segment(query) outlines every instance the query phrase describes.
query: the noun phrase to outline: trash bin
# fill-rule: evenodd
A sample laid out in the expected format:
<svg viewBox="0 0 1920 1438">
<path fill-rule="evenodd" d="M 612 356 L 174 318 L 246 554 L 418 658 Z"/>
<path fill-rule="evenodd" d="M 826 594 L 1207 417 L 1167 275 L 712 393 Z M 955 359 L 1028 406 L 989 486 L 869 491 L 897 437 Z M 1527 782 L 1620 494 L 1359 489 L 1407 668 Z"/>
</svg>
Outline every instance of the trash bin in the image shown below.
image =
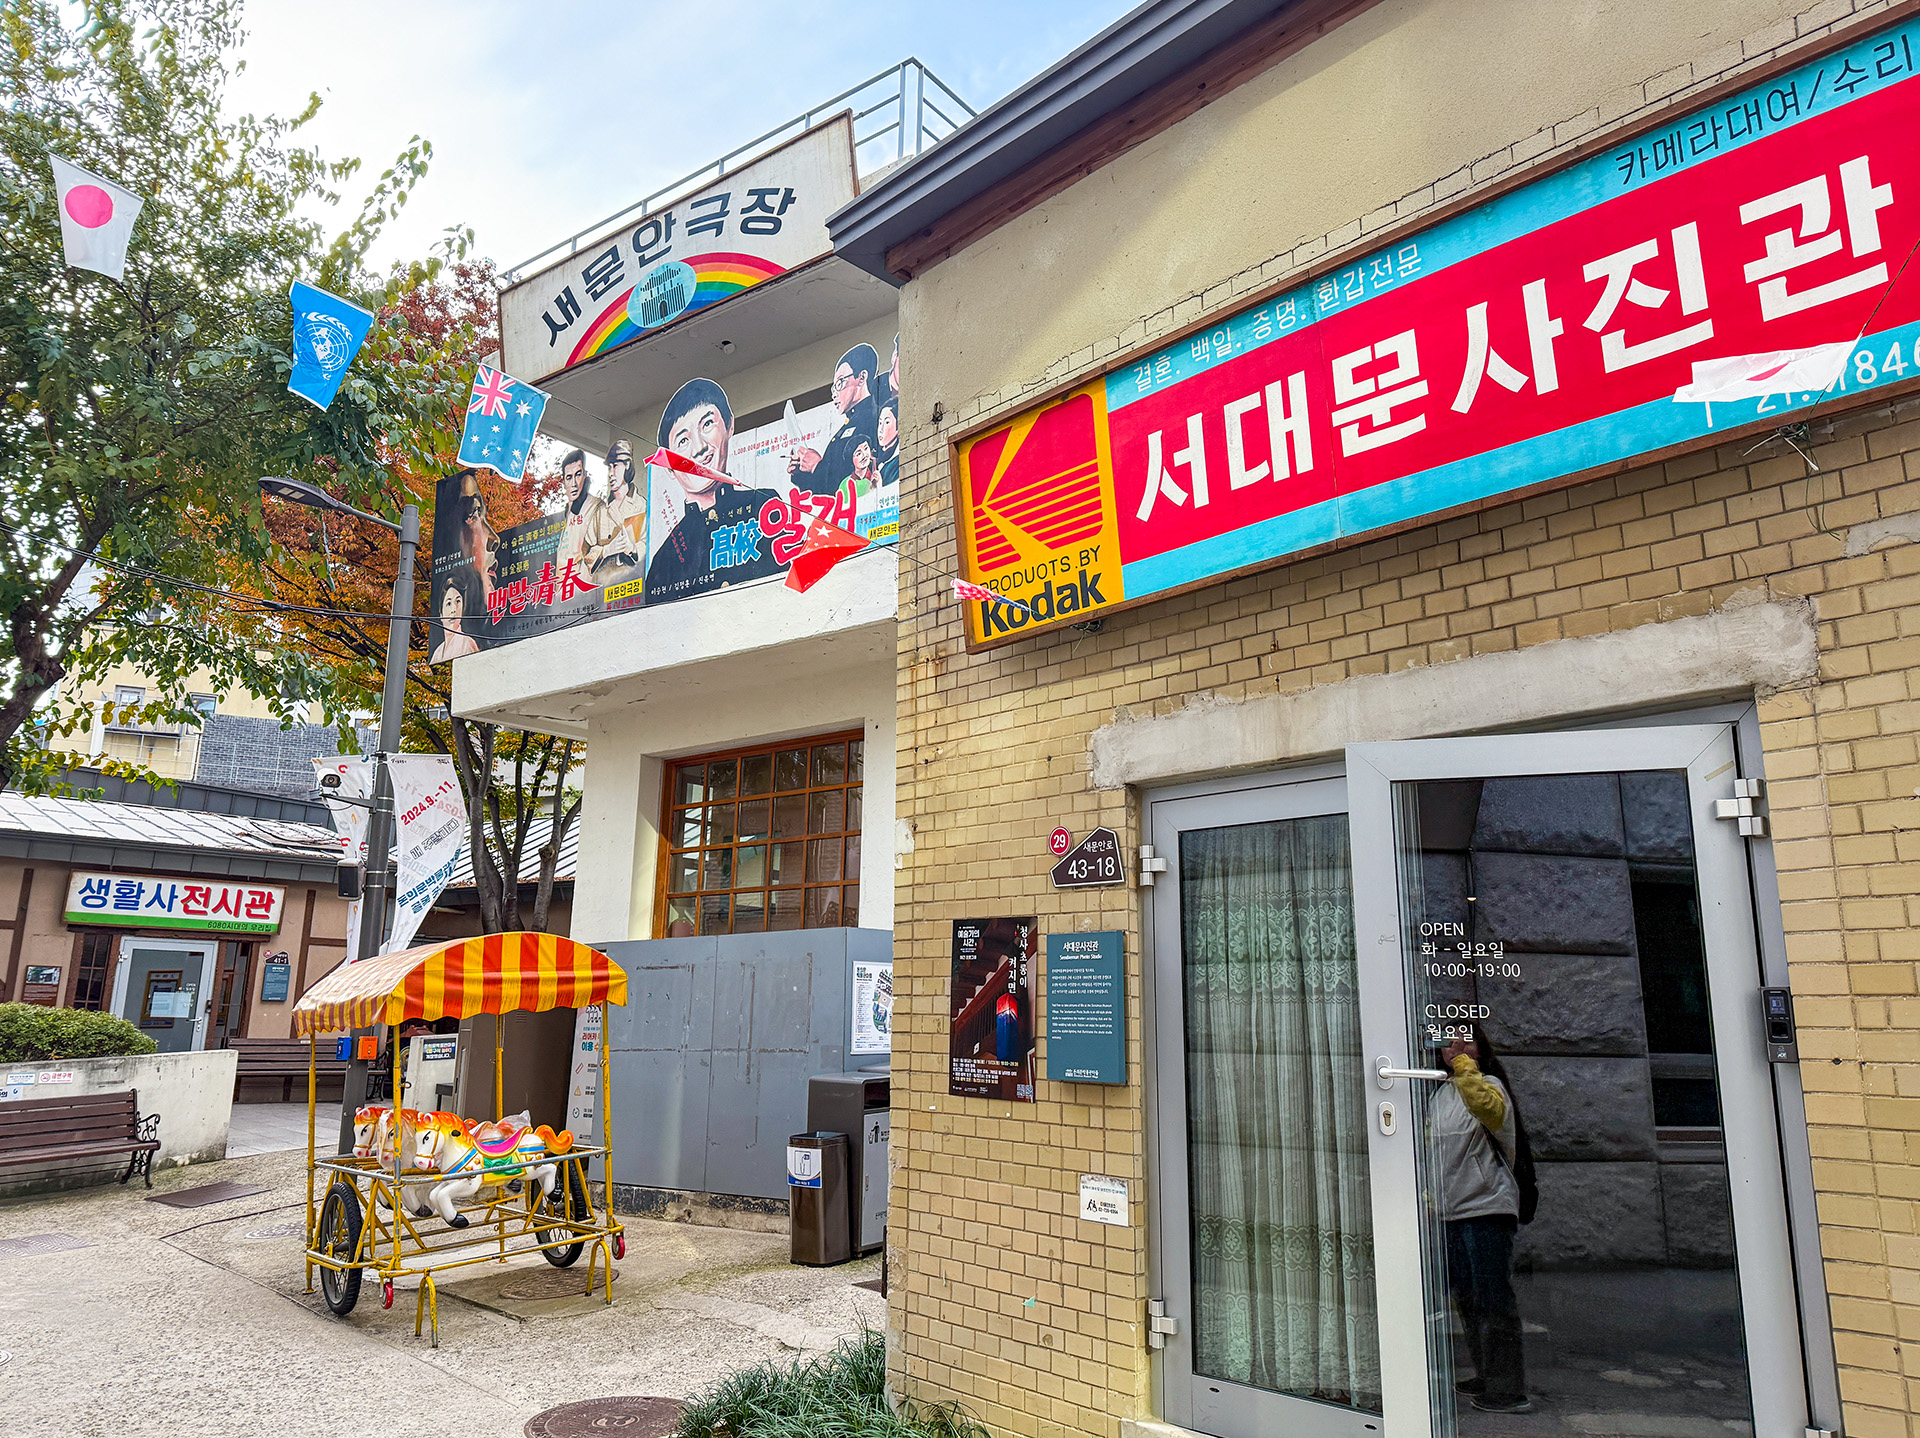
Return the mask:
<svg viewBox="0 0 1920 1438">
<path fill-rule="evenodd" d="M 797 1265 L 829 1266 L 848 1261 L 853 1256 L 848 1205 L 847 1170 L 848 1135 L 835 1132 L 810 1132 L 791 1136 L 786 1147 L 790 1204 L 791 1262 Z"/>
<path fill-rule="evenodd" d="M 814 1131 L 846 1132 L 850 1136 L 847 1162 L 848 1204 L 852 1251 L 859 1256 L 882 1246 L 887 1220 L 889 1174 L 888 1149 L 890 1138 L 890 1069 L 881 1068 L 851 1072 L 816 1074 L 809 1079 L 806 1121 Z"/>
</svg>

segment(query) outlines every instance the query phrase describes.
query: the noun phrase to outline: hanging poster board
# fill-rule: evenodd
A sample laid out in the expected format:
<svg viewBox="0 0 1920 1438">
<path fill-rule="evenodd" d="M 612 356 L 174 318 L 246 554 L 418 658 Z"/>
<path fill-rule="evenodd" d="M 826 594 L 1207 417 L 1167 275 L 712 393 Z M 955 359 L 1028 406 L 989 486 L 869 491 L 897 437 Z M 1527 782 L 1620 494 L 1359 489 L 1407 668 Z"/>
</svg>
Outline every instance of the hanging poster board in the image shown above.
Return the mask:
<svg viewBox="0 0 1920 1438">
<path fill-rule="evenodd" d="M 956 919 L 953 930 L 950 1002 L 950 1095 L 1034 1102 L 1033 982 L 1037 944 L 1036 918 Z"/>
</svg>

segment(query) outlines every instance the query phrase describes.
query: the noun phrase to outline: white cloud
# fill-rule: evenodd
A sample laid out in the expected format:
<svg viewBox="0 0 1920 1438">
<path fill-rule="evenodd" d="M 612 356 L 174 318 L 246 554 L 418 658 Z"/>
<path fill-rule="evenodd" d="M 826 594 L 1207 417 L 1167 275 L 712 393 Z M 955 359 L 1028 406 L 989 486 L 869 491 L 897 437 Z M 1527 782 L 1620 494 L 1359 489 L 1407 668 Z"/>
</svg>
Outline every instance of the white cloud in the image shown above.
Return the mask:
<svg viewBox="0 0 1920 1438">
<path fill-rule="evenodd" d="M 302 137 L 331 157 L 358 156 L 366 163 L 346 202 L 352 206 L 416 133 L 433 142 L 433 167 L 376 251 L 376 262 L 423 255 L 449 225 L 472 225 L 480 252 L 512 265 L 912 54 L 977 108 L 997 98 L 1125 12 L 1123 0 L 978 0 L 972 4 L 910 3 L 890 7 L 818 0 L 701 0 L 697 3 L 513 3 L 509 0 L 254 0 L 246 12 L 245 70 L 228 92 L 233 112 L 295 114 L 315 90 L 325 103 Z"/>
</svg>

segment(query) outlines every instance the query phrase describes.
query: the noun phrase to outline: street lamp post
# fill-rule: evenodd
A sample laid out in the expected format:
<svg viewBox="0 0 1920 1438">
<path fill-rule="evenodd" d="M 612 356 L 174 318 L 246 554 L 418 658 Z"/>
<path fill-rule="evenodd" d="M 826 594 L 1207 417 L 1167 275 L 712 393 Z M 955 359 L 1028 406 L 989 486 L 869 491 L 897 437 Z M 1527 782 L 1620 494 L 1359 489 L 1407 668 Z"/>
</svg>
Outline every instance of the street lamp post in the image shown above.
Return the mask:
<svg viewBox="0 0 1920 1438">
<path fill-rule="evenodd" d="M 357 952 L 362 960 L 377 955 L 386 932 L 392 877 L 391 849 L 394 830 L 393 790 L 387 757 L 398 750 L 407 670 L 416 553 L 419 536 L 419 510 L 415 504 L 404 505 L 398 524 L 348 505 L 315 486 L 285 477 L 264 477 L 258 482 L 263 493 L 316 509 L 346 514 L 393 531 L 399 538 L 398 568 L 392 591 L 381 713 L 367 839 L 367 860 Z M 353 1112 L 365 1098 L 368 1063 L 357 1058 L 357 1043 L 344 1084 L 339 1152 L 351 1151 Z"/>
</svg>

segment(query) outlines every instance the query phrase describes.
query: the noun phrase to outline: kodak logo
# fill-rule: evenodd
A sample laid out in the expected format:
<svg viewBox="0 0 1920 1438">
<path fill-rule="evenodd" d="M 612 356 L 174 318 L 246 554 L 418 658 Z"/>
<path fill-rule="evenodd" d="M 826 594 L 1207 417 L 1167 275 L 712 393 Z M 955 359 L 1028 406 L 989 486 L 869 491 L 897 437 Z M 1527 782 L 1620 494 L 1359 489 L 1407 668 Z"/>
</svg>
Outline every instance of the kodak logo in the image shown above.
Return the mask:
<svg viewBox="0 0 1920 1438">
<path fill-rule="evenodd" d="M 1012 633 L 1034 624 L 1038 624 L 1108 603 L 1100 589 L 1101 577 L 1081 568 L 1077 579 L 1059 587 L 1050 580 L 1028 601 L 1026 611 L 1000 600 L 979 602 L 979 625 L 983 639 Z"/>
</svg>

